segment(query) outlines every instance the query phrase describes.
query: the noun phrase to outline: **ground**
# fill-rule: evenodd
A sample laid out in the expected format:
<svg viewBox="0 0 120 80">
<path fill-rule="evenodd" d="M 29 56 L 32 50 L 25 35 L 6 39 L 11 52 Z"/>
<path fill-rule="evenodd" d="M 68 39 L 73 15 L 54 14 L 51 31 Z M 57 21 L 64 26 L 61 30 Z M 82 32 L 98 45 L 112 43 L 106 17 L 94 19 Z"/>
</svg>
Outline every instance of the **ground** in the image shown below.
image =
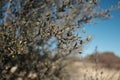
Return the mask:
<svg viewBox="0 0 120 80">
<path fill-rule="evenodd" d="M 118 69 L 110 68 L 106 68 L 101 66 L 102 64 L 101 65 L 99 64 L 89 62 L 83 61 L 75 61 L 73 62 L 67 62 L 69 63 L 67 67 L 65 68 L 67 69 L 66 74 L 67 72 L 69 76 L 69 80 L 120 80 L 120 70 Z"/>
</svg>

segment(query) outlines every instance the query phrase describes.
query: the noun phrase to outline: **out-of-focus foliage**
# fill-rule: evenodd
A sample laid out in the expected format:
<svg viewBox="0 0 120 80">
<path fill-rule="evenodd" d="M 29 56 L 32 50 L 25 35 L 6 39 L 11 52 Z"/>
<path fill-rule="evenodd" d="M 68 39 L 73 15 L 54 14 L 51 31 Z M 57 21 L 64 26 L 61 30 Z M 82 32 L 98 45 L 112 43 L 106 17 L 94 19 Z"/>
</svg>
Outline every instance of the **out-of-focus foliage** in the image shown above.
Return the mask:
<svg viewBox="0 0 120 80">
<path fill-rule="evenodd" d="M 85 39 L 83 40 L 81 35 L 85 32 L 84 27 L 82 30 L 82 25 L 85 24 L 90 23 L 90 21 L 94 18 L 100 18 L 105 19 L 110 17 L 109 13 L 111 10 L 119 8 L 119 3 L 117 7 L 111 8 L 107 10 L 99 9 L 101 8 L 97 7 L 99 5 L 96 0 L 0 0 L 0 16 L 1 20 L 0 27 L 0 78 L 1 80 L 5 79 L 12 80 L 16 79 L 17 80 L 26 80 L 30 79 L 41 80 L 60 80 L 64 79 L 61 72 L 65 65 L 64 59 L 70 55 L 71 54 L 81 53 L 82 51 L 82 45 L 86 42 L 88 42 L 91 38 L 91 36 L 89 36 Z M 77 29 L 82 33 L 76 34 Z"/>
</svg>

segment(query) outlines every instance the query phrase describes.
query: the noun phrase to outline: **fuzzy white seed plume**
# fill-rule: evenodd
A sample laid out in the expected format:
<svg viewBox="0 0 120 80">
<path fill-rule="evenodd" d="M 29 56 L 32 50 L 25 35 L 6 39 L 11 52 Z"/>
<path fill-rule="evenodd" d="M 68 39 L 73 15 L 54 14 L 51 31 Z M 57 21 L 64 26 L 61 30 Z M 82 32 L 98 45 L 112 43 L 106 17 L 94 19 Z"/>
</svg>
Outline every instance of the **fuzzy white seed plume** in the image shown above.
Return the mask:
<svg viewBox="0 0 120 80">
<path fill-rule="evenodd" d="M 88 41 L 90 41 L 92 37 L 91 36 L 90 34 L 86 39 Z"/>
<path fill-rule="evenodd" d="M 10 71 L 12 73 L 13 73 L 17 70 L 18 66 L 15 66 L 11 68 Z"/>
</svg>

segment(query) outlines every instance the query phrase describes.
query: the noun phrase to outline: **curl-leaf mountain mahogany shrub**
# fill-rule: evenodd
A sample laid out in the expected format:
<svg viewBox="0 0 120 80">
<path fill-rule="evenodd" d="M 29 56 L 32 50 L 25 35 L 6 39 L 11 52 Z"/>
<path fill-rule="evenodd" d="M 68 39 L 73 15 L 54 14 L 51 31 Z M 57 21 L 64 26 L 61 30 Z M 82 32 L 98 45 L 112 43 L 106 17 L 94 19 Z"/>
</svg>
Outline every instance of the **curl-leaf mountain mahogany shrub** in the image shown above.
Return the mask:
<svg viewBox="0 0 120 80">
<path fill-rule="evenodd" d="M 84 24 L 90 23 L 92 19 L 97 18 L 105 19 L 109 18 L 109 12 L 114 9 L 118 9 L 120 8 L 119 3 L 117 7 L 111 8 L 107 10 L 104 10 L 96 7 L 100 4 L 98 4 L 97 0 L 0 0 L 0 79 L 7 79 L 11 80 L 16 79 L 23 79 L 28 80 L 26 79 L 51 80 L 61 80 L 65 78 L 65 75 L 62 75 L 63 71 L 63 69 L 66 65 L 65 61 L 64 61 L 68 56 L 72 54 L 81 53 L 82 51 L 82 46 L 91 39 L 91 36 L 89 36 L 85 39 L 82 38 L 83 33 L 85 33 L 85 29 L 81 26 Z M 79 33 L 76 32 L 76 30 L 79 30 Z"/>
</svg>

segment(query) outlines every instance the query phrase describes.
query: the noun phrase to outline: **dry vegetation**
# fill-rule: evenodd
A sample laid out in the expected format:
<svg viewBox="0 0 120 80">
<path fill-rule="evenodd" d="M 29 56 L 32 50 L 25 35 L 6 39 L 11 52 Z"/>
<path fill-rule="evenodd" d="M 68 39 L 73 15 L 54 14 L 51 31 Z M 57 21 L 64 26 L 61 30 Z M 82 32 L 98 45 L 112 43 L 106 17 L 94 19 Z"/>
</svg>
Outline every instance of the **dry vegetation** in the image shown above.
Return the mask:
<svg viewBox="0 0 120 80">
<path fill-rule="evenodd" d="M 102 53 L 96 53 L 98 54 L 94 53 L 92 54 L 87 56 L 86 59 L 87 61 L 101 64 L 101 66 L 108 68 L 112 69 L 110 68 L 119 69 L 120 69 L 120 58 L 117 56 L 112 52 L 104 52 Z"/>
<path fill-rule="evenodd" d="M 79 59 L 74 57 L 74 58 L 71 59 L 73 60 L 68 59 L 68 64 L 69 64 L 65 69 L 68 71 L 65 73 L 68 73 L 67 77 L 68 76 L 69 76 L 69 80 L 120 80 L 120 64 L 119 66 L 120 61 L 119 63 L 120 58 L 113 53 L 109 52 L 105 52 L 97 55 L 100 55 L 96 58 L 99 58 L 99 61 L 96 63 L 94 58 L 96 57 L 94 56 L 95 57 L 92 56 L 96 54 L 93 54 L 89 55 L 83 59 Z"/>
<path fill-rule="evenodd" d="M 84 36 L 85 33 L 84 24 L 93 23 L 94 23 L 93 19 L 109 19 L 110 17 L 110 12 L 117 9 L 120 9 L 120 5 L 119 3 L 115 6 L 112 7 L 108 9 L 103 9 L 103 8 L 99 6 L 99 1 L 95 0 L 0 0 L 0 80 L 70 80 L 70 79 L 74 80 L 76 79 L 71 79 L 75 76 L 79 75 L 86 77 L 87 76 L 83 74 L 87 72 L 83 70 L 81 74 L 79 73 L 76 75 L 76 70 L 79 72 L 81 68 L 79 67 L 81 63 L 82 62 L 76 63 L 75 61 L 74 66 L 69 64 L 66 60 L 69 56 L 77 54 L 81 54 L 84 44 L 90 41 L 91 37 L 89 34 L 88 37 Z M 73 71 L 71 76 L 70 76 L 68 71 Z M 91 67 L 90 62 L 86 65 Z M 83 66 L 85 70 L 88 68 Z M 66 68 L 71 70 L 66 71 Z M 78 69 L 76 68 L 78 65 Z M 66 67 L 67 65 L 69 68 Z M 79 30 L 79 32 L 76 31 Z M 73 67 L 72 69 L 70 68 Z"/>
</svg>

